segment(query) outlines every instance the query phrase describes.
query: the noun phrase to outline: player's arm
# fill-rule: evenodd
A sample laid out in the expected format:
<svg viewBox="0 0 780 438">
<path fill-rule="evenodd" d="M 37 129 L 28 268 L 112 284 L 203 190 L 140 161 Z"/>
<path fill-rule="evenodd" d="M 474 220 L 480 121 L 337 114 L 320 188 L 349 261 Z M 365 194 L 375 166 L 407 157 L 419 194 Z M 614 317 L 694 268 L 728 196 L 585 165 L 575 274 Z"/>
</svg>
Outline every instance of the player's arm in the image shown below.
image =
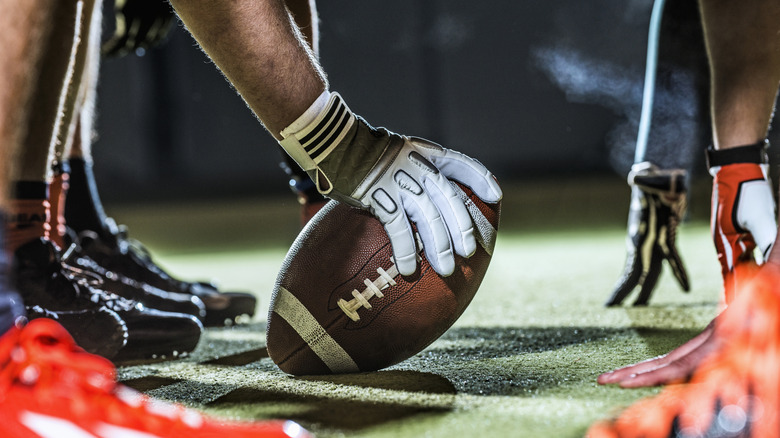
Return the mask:
<svg viewBox="0 0 780 438">
<path fill-rule="evenodd" d="M 503 196 L 493 176 L 475 160 L 426 140 L 399 135 L 381 128 L 375 128 L 353 113 L 337 93 L 331 93 L 322 70 L 282 1 L 251 1 L 173 0 L 173 4 L 181 19 L 206 52 L 228 78 L 265 126 L 299 165 L 310 174 L 320 192 L 335 199 L 370 210 L 384 225 L 391 240 L 396 263 L 401 274 L 412 274 L 416 269 L 417 246 L 410 222 L 415 223 L 427 257 L 434 269 L 442 275 L 448 275 L 454 271 L 454 255 L 469 256 L 477 249 L 473 226 L 465 204 L 456 194 L 449 180 L 456 180 L 468 186 L 485 202 L 497 202 Z"/>
<path fill-rule="evenodd" d="M 646 161 L 633 166 L 628 178 L 632 191 L 626 238 L 627 254 L 624 270 L 605 305 L 612 306 L 621 304 L 634 289 L 640 287 L 640 292 L 633 305 L 647 305 L 659 277 L 663 261 L 667 262 L 683 290 L 687 292 L 689 288 L 688 276 L 676 246 L 677 227 L 682 219 L 686 208 L 686 172 L 681 169 L 662 170 Z"/>
</svg>

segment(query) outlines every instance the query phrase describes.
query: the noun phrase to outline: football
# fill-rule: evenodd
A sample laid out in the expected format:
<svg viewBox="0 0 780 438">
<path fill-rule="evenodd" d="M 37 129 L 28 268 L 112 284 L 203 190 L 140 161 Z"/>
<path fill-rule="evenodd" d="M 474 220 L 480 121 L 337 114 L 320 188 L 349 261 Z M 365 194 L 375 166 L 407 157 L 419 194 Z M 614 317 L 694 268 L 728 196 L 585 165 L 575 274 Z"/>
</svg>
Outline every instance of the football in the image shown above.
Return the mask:
<svg viewBox="0 0 780 438">
<path fill-rule="evenodd" d="M 374 371 L 400 362 L 420 352 L 444 333 L 466 309 L 480 286 L 492 256 L 500 215 L 500 204 L 485 204 L 466 187 L 458 185 L 456 189 L 468 208 L 473 221 L 478 244 L 476 253 L 470 258 L 456 257 L 455 273 L 446 277 L 439 276 L 420 252 L 417 272 L 410 276 L 401 276 L 394 265 L 390 241 L 381 223 L 368 212 L 331 201 L 303 229 L 286 256 L 274 287 L 267 323 L 266 339 L 269 356 L 282 371 L 294 375 L 309 375 Z"/>
</svg>

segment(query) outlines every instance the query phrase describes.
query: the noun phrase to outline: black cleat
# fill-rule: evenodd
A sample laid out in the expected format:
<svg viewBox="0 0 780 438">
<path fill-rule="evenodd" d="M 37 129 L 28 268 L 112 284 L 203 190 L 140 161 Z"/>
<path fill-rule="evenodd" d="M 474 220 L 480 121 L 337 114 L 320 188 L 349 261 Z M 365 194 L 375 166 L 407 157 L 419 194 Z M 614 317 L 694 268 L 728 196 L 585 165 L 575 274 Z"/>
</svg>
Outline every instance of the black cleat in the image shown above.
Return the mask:
<svg viewBox="0 0 780 438">
<path fill-rule="evenodd" d="M 193 351 L 203 330 L 200 321 L 192 315 L 159 311 L 145 307 L 142 303 L 124 298 L 98 287 L 102 281 L 98 276 L 87 271 L 64 264 L 55 245 L 46 239 L 36 239 L 22 246 L 15 252 L 15 285 L 28 309 L 37 307 L 58 313 L 84 311 L 96 313 L 106 308 L 116 313 L 126 325 L 127 343 L 113 356 L 108 358 L 115 361 L 136 362 L 172 358 Z M 101 342 L 104 338 L 112 339 L 118 334 L 95 331 L 93 335 L 96 340 L 83 342 Z M 74 325 L 70 327 L 62 323 L 71 332 L 80 330 L 78 319 L 73 317 Z"/>
<path fill-rule="evenodd" d="M 256 299 L 252 294 L 240 292 L 220 292 L 214 285 L 207 283 L 182 281 L 173 277 L 156 264 L 149 253 L 140 242 L 128 238 L 126 228 L 122 226 L 118 226 L 109 218 L 106 222 L 108 233 L 101 233 L 86 231 L 80 233 L 81 246 L 85 255 L 94 260 L 101 266 L 111 271 L 162 290 L 191 295 L 199 298 L 206 306 L 206 316 L 203 323 L 207 326 L 220 326 L 236 322 L 237 318 L 246 315 L 250 317 L 255 314 Z"/>
<path fill-rule="evenodd" d="M 125 298 L 142 303 L 145 307 L 168 312 L 189 314 L 198 317 L 202 322 L 206 315 L 206 305 L 195 295 L 169 292 L 129 278 L 106 269 L 93 260 L 83 254 L 80 246 L 76 243 L 72 243 L 68 249 L 62 254 L 61 261 L 73 269 L 80 269 L 100 279 L 99 287 Z"/>
<path fill-rule="evenodd" d="M 115 357 L 126 344 L 128 336 L 127 326 L 117 313 L 104 307 L 93 309 L 50 311 L 36 305 L 26 307 L 27 319 L 49 318 L 56 321 L 65 328 L 74 339 L 76 343 L 87 352 L 109 358 Z M 97 332 L 106 336 L 94 336 Z"/>
</svg>

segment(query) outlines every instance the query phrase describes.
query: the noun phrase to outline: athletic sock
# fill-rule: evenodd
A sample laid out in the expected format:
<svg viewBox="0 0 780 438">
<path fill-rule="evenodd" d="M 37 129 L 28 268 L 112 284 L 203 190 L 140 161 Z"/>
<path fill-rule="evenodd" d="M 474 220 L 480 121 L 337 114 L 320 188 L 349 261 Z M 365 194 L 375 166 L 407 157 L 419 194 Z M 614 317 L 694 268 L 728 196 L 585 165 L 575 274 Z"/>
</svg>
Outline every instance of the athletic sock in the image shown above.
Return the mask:
<svg viewBox="0 0 780 438">
<path fill-rule="evenodd" d="M 67 197 L 69 185 L 69 169 L 67 161 L 63 161 L 54 165 L 54 171 L 52 180 L 50 184 L 50 209 L 49 222 L 51 231 L 50 236 L 51 240 L 61 248 L 65 248 L 65 236 L 67 232 L 65 216 L 65 202 Z"/>
<path fill-rule="evenodd" d="M 69 227 L 77 232 L 88 230 L 96 232 L 102 237 L 106 237 L 110 234 L 106 228 L 106 216 L 101 202 L 92 168 L 92 163 L 81 158 L 71 157 L 69 161 L 70 172 L 69 185 L 69 190 L 67 194 L 67 202 L 64 208 L 64 216 Z"/>
<path fill-rule="evenodd" d="M 6 250 L 13 252 L 24 244 L 41 237 L 49 239 L 50 235 L 50 227 L 49 223 L 50 205 L 48 200 L 49 192 L 49 187 L 47 183 L 38 181 L 19 181 L 14 184 L 12 198 L 9 203 L 9 211 L 6 224 Z"/>
</svg>

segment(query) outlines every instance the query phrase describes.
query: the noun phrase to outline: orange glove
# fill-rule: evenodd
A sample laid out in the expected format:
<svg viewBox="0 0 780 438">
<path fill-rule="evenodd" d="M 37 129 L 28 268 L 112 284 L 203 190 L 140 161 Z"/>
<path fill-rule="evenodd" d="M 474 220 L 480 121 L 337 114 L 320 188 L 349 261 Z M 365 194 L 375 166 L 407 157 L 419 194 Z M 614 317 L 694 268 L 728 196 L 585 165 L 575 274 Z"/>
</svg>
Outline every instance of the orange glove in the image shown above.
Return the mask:
<svg viewBox="0 0 780 438">
<path fill-rule="evenodd" d="M 777 229 L 774 198 L 765 167 L 760 161 L 765 160 L 754 153 L 760 147 L 762 152 L 765 142 L 754 145 L 739 147 L 743 153 L 729 149 L 719 151 L 709 150 L 710 171 L 713 176 L 711 229 L 724 280 L 726 305 L 733 300 L 735 276 L 728 276 L 739 263 L 755 261 L 753 253 L 756 247 L 766 258 L 775 240 Z"/>
</svg>

